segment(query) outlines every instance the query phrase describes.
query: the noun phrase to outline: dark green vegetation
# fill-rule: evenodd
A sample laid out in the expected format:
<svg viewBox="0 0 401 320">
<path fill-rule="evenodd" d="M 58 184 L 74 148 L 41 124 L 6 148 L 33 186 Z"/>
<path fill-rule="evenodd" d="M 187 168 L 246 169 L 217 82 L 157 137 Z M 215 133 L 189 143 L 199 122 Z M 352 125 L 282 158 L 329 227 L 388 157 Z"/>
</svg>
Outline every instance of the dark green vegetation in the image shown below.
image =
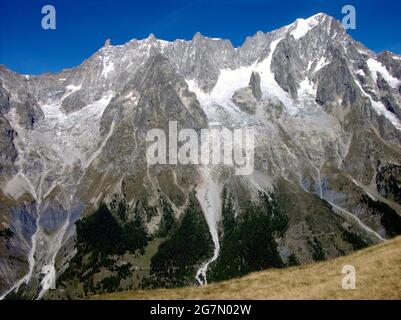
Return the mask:
<svg viewBox="0 0 401 320">
<path fill-rule="evenodd" d="M 291 254 L 288 259 L 288 265 L 289 267 L 296 266 L 300 265 L 300 264 L 297 258 L 294 254 Z"/>
<path fill-rule="evenodd" d="M 3 239 L 8 240 L 14 236 L 14 234 L 11 229 L 7 228 L 3 230 L 0 230 L 0 237 L 5 238 Z"/>
<path fill-rule="evenodd" d="M 391 199 L 401 205 L 401 166 L 390 164 L 388 164 L 380 168 L 379 167 L 376 177 L 376 182 L 377 188 L 380 194 L 385 197 Z"/>
<path fill-rule="evenodd" d="M 120 285 L 120 283 L 121 279 L 125 279 L 131 276 L 133 264 L 127 263 L 120 266 L 112 267 L 108 270 L 113 271 L 117 274 L 102 279 L 99 283 L 97 283 L 95 287 L 95 291 L 99 292 L 112 292 L 119 291 L 121 290 Z"/>
<path fill-rule="evenodd" d="M 260 199 L 259 203 L 249 203 L 238 217 L 235 217 L 235 212 L 233 206 L 233 200 L 225 189 L 223 195 L 224 201 L 222 211 L 222 227 L 223 233 L 221 237 L 221 248 L 219 258 L 210 267 L 208 274 L 208 279 L 212 281 L 220 281 L 244 275 L 251 272 L 261 270 L 272 267 L 283 267 L 284 264 L 280 257 L 275 239 L 283 234 L 287 227 L 288 221 L 286 216 L 281 213 L 276 200 L 273 194 L 260 193 Z M 294 264 L 297 262 L 293 259 Z"/>
<path fill-rule="evenodd" d="M 212 254 L 213 244 L 206 221 L 199 204 L 196 199 L 194 194 L 190 194 L 189 204 L 183 215 L 181 223 L 177 229 L 165 242 L 161 244 L 158 251 L 151 259 L 151 274 L 147 281 L 147 287 L 164 287 L 169 288 L 193 284 L 195 280 L 196 271 L 204 261 L 211 257 Z M 164 225 L 173 225 L 166 220 Z"/>
<path fill-rule="evenodd" d="M 83 284 L 84 296 L 93 293 L 112 292 L 121 290 L 123 280 L 131 281 L 133 277 L 138 276 L 137 272 L 145 272 L 141 266 L 124 261 L 126 252 L 134 255 L 135 259 L 144 256 L 145 249 L 152 239 L 145 231 L 142 220 L 147 218 L 144 206 L 138 202 L 132 214 L 128 214 L 127 205 L 123 200 L 110 203 L 111 211 L 104 203 L 92 214 L 76 222 L 77 242 L 76 240 L 77 254 L 71 259 L 69 267 L 58 280 L 59 284 L 63 285 L 71 284 L 74 279 Z M 150 273 L 145 274 L 137 284 L 140 287 L 172 287 L 193 284 L 195 280 L 195 274 L 200 265 L 212 255 L 213 243 L 203 214 L 194 194 L 191 194 L 189 204 L 183 215 L 182 221 L 176 221 L 173 210 L 166 200 L 161 199 L 160 203 L 163 213 L 159 229 L 156 234 L 158 238 L 165 238 L 156 253 L 146 257 L 150 263 Z"/>
<path fill-rule="evenodd" d="M 112 291 L 119 287 L 120 280 L 128 276 L 131 272 L 127 272 L 127 265 L 115 267 L 116 262 L 114 256 L 118 256 L 128 252 L 133 254 L 138 251 L 142 253 L 145 247 L 150 239 L 146 232 L 140 219 L 134 216 L 133 219 L 124 223 L 120 223 L 112 214 L 106 205 L 102 204 L 96 212 L 80 220 L 76 223 L 77 243 L 77 253 L 71 261 L 69 267 L 58 280 L 61 283 L 71 279 L 78 278 L 83 285 L 85 294 L 99 290 Z M 101 268 L 105 268 L 117 274 L 102 280 L 100 283 L 95 286 L 93 277 L 96 273 L 100 272 Z M 121 206 L 117 216 L 121 217 L 122 213 Z"/>
<path fill-rule="evenodd" d="M 131 221 L 122 225 L 119 224 L 106 205 L 102 204 L 96 212 L 88 217 L 78 221 L 76 224 L 77 233 L 78 253 L 92 253 L 92 258 L 101 260 L 108 255 L 115 254 L 120 255 L 127 251 L 134 253 L 137 250 L 143 249 L 147 243 L 148 239 L 146 232 L 140 220 L 135 218 Z"/>
<path fill-rule="evenodd" d="M 364 240 L 362 236 L 354 232 L 348 231 L 349 230 L 344 230 L 343 233 L 343 240 L 351 244 L 354 250 L 358 250 L 363 249 L 369 246 L 370 244 L 368 241 Z"/>
<path fill-rule="evenodd" d="M 401 235 L 401 216 L 396 213 L 393 209 L 386 204 L 380 201 L 376 201 L 370 198 L 369 196 L 363 195 L 362 202 L 366 204 L 372 212 L 374 214 L 381 214 L 381 223 L 385 229 L 388 236 L 393 237 L 398 236 L 396 235 Z"/>
<path fill-rule="evenodd" d="M 321 261 L 325 260 L 325 254 L 321 244 L 317 238 L 315 237 L 314 236 L 313 241 L 310 239 L 308 239 L 308 243 L 309 245 L 312 249 L 312 256 L 314 261 Z"/>
<path fill-rule="evenodd" d="M 266 270 L 223 282 L 212 283 L 207 286 L 195 288 L 196 287 L 179 288 L 166 290 L 162 289 L 113 293 L 94 297 L 94 299 L 115 300 L 179 299 L 208 300 L 238 300 L 242 299 L 261 300 L 297 300 L 302 299 L 323 300 L 401 300 L 401 270 L 400 266 L 401 256 L 401 237 L 396 238 L 349 255 L 299 267 Z M 357 271 L 357 290 L 343 290 L 341 284 L 341 271 L 344 265 L 353 265 Z"/>
<path fill-rule="evenodd" d="M 174 213 L 171 207 L 167 202 L 165 199 L 161 199 L 161 204 L 163 213 L 160 224 L 159 230 L 157 236 L 163 238 L 167 237 L 175 232 L 177 228 L 177 222 L 174 216 Z"/>
<path fill-rule="evenodd" d="M 4 300 L 28 300 L 32 298 L 27 294 L 27 292 L 26 287 L 27 289 L 27 287 L 25 283 L 21 284 L 21 285 L 18 290 L 11 291 L 11 292 L 7 294 L 4 298 Z"/>
</svg>

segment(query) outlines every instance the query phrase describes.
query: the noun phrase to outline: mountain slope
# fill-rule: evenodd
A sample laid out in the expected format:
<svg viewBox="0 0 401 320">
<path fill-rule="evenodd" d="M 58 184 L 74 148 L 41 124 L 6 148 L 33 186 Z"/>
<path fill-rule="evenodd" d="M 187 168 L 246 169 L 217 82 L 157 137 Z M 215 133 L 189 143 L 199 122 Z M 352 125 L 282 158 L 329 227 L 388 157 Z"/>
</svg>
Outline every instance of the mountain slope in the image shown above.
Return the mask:
<svg viewBox="0 0 401 320">
<path fill-rule="evenodd" d="M 137 299 L 141 300 L 153 299 L 157 300 L 170 299 L 256 299 L 260 300 L 269 299 L 371 299 L 375 300 L 384 299 L 401 299 L 401 271 L 399 267 L 401 262 L 401 238 L 399 237 L 385 243 L 362 250 L 345 257 L 309 265 L 281 270 L 274 269 L 250 274 L 244 277 L 210 285 L 200 288 L 185 288 L 162 290 L 150 290 L 131 292 L 123 292 L 93 296 L 92 299 L 104 299 L 108 300 L 121 299 L 126 300 Z M 356 272 L 356 290 L 344 290 L 341 286 L 341 282 L 344 275 L 341 272 L 344 265 L 354 265 Z"/>
</svg>

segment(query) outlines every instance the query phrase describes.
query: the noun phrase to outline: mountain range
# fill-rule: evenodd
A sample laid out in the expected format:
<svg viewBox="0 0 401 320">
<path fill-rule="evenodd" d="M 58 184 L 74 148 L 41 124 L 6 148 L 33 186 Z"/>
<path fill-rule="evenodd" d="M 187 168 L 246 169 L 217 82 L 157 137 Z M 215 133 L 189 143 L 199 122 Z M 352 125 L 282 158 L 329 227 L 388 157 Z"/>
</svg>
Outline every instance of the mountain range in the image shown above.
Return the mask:
<svg viewBox="0 0 401 320">
<path fill-rule="evenodd" d="M 114 47 L 108 39 L 102 48 L 76 68 L 35 76 L 18 74 L 0 65 L 0 293 L 3 299 L 59 299 L 80 298 L 99 293 L 131 289 L 200 285 L 232 278 L 272 267 L 281 268 L 334 258 L 386 240 L 401 234 L 401 56 L 388 52 L 376 54 L 348 35 L 339 21 L 322 13 L 270 32 L 258 32 L 236 48 L 227 40 L 206 37 L 198 33 L 190 40 L 162 41 L 153 36 Z M 156 128 L 168 131 L 170 121 L 176 121 L 179 129 L 230 128 L 253 128 L 255 132 L 254 171 L 251 175 L 238 176 L 231 165 L 164 164 L 148 166 L 146 133 Z"/>
</svg>

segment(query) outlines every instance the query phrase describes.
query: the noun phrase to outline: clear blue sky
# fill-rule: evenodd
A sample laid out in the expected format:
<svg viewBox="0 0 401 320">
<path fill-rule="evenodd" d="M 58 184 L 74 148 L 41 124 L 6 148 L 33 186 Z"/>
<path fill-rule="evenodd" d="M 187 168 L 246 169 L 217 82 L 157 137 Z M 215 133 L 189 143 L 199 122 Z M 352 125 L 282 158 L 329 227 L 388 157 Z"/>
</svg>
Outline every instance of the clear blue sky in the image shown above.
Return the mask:
<svg viewBox="0 0 401 320">
<path fill-rule="evenodd" d="M 252 35 L 258 30 L 269 31 L 290 23 L 299 17 L 305 18 L 319 12 L 324 12 L 341 19 L 341 7 L 346 4 L 354 4 L 357 14 L 357 29 L 349 32 L 353 37 L 375 51 L 390 50 L 401 54 L 401 0 L 347 0 L 343 1 L 329 0 L 224 0 L 217 1 L 207 0 L 149 0 L 145 1 L 129 0 L 0 0 L 0 62 L 13 70 L 26 74 L 35 74 L 58 71 L 78 65 L 102 46 L 106 38 L 111 38 L 112 44 L 122 44 L 133 38 L 142 39 L 153 33 L 160 39 L 173 40 L 177 38 L 191 39 L 198 30 L 204 35 L 230 39 L 235 46 L 242 44 L 246 36 Z M 42 16 L 41 9 L 44 4 L 54 5 L 57 13 L 57 30 L 42 30 L 41 25 Z"/>
</svg>

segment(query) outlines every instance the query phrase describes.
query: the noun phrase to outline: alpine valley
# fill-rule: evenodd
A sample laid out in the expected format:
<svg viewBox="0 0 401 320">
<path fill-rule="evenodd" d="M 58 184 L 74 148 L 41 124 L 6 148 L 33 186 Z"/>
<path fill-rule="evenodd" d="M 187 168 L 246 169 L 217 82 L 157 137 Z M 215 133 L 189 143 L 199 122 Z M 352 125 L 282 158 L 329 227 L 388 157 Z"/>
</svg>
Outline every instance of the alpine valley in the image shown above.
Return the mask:
<svg viewBox="0 0 401 320">
<path fill-rule="evenodd" d="M 268 33 L 258 32 L 237 49 L 227 40 L 205 37 L 198 33 L 190 40 L 162 41 L 153 36 L 113 47 L 110 42 L 76 68 L 38 76 L 20 75 L 0 65 L 0 296 L 5 299 L 76 299 L 113 291 L 200 285 L 229 279 L 267 268 L 281 268 L 334 258 L 389 239 L 401 234 L 401 56 L 386 52 L 376 54 L 351 38 L 336 19 L 321 13 Z M 146 133 L 156 127 L 168 133 L 169 121 L 176 121 L 179 129 L 232 128 L 255 128 L 254 172 L 250 175 L 235 175 L 234 167 L 227 165 L 149 165 L 146 159 Z"/>
</svg>

